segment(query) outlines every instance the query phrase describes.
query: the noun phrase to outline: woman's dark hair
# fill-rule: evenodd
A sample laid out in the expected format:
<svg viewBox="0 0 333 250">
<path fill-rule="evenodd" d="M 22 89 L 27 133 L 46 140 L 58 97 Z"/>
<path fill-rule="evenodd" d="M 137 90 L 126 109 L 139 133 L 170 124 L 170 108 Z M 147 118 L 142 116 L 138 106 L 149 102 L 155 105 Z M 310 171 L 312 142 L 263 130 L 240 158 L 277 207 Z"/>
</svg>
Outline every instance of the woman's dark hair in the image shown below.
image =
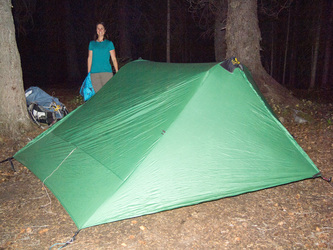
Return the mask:
<svg viewBox="0 0 333 250">
<path fill-rule="evenodd" d="M 98 22 L 95 27 L 98 27 L 96 26 L 100 24 L 103 25 L 105 30 L 107 31 L 106 26 L 104 22 Z M 106 32 L 104 35 L 103 42 L 105 39 L 109 39 L 108 36 L 108 35 Z M 95 42 L 98 38 L 98 36 L 96 32 L 95 31 L 94 37 Z"/>
</svg>

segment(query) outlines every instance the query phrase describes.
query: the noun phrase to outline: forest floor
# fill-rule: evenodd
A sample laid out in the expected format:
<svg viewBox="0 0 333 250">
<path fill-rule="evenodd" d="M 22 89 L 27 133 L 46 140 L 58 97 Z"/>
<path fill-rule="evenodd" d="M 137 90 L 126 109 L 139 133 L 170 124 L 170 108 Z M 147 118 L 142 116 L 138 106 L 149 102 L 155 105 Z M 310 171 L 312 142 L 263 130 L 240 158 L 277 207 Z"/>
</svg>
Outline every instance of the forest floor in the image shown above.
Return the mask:
<svg viewBox="0 0 333 250">
<path fill-rule="evenodd" d="M 245 249 L 333 249 L 333 186 L 320 178 L 315 178 L 232 197 L 158 213 L 101 225 L 84 229 L 76 236 L 76 240 L 65 248 L 70 249 Z M 65 210 L 49 190 L 51 205 L 41 181 L 24 166 L 14 161 L 17 172 L 13 172 L 9 163 L 0 164 L 0 249 L 56 249 L 60 247 L 73 236 L 78 229 Z M 272 104 L 273 108 L 288 130 L 325 176 L 333 176 L 333 101 L 329 100 L 324 103 L 317 98 L 313 101 L 307 93 L 301 93 L 300 97 L 304 98 L 298 107 L 299 112 L 308 122 L 299 124 L 294 121 L 293 112 L 289 107 L 282 107 Z M 1 160 L 11 156 L 27 142 L 23 138 L 21 142 L 13 142 L 7 138 L 1 138 L 0 143 Z M 54 90 L 53 94 L 65 104 L 69 110 L 73 110 L 79 102 L 77 96 L 78 90 L 72 91 Z M 32 139 L 43 131 L 36 126 L 36 131 L 26 137 Z"/>
</svg>

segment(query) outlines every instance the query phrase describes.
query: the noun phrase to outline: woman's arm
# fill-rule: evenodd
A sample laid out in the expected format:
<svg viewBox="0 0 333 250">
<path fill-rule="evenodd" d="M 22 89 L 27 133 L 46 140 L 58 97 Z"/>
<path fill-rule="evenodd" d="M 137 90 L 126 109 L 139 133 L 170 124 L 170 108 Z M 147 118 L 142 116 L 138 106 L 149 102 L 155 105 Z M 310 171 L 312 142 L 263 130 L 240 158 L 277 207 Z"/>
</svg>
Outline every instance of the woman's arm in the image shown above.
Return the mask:
<svg viewBox="0 0 333 250">
<path fill-rule="evenodd" d="M 91 50 L 89 50 L 87 62 L 87 66 L 88 74 L 91 70 L 92 60 L 92 55 L 93 51 Z"/>
<path fill-rule="evenodd" d="M 116 54 L 115 50 L 111 50 L 110 53 L 114 68 L 115 68 L 116 72 L 118 72 L 118 64 L 116 56 Z"/>
</svg>

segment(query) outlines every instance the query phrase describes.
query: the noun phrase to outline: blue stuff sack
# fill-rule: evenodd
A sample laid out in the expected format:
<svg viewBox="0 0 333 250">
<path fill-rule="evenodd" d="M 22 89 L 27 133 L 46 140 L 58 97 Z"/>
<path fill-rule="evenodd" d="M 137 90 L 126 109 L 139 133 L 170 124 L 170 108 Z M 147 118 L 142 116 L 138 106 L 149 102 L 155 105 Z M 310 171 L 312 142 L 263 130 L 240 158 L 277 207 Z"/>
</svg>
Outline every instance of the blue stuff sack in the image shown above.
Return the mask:
<svg viewBox="0 0 333 250">
<path fill-rule="evenodd" d="M 89 72 L 83 83 L 80 90 L 80 95 L 82 95 L 85 101 L 89 100 L 95 93 L 94 89 L 92 85 L 90 73 Z"/>
</svg>

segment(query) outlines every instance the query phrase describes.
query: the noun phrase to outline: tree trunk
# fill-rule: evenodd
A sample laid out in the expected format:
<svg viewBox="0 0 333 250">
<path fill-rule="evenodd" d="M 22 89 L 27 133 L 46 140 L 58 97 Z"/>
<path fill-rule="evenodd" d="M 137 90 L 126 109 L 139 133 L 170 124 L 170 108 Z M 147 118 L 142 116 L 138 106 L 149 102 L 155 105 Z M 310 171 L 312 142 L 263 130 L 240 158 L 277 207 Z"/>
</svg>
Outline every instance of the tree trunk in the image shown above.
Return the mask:
<svg viewBox="0 0 333 250">
<path fill-rule="evenodd" d="M 309 88 L 311 90 L 315 88 L 316 77 L 318 60 L 319 49 L 320 41 L 321 22 L 321 11 L 322 9 L 320 5 L 321 4 L 321 0 L 319 3 L 319 13 L 318 20 L 316 25 L 315 32 L 313 55 L 311 69 L 311 78 Z"/>
<path fill-rule="evenodd" d="M 65 43 L 66 55 L 67 71 L 67 75 L 68 79 L 66 79 L 70 82 L 74 82 L 79 79 L 80 79 L 80 74 L 78 62 L 78 58 L 76 49 L 77 47 L 75 43 L 76 39 L 72 22 L 71 13 L 71 9 L 69 0 L 66 0 L 63 2 L 64 6 L 64 10 L 65 20 L 64 24 L 65 32 L 65 38 L 66 45 Z"/>
<path fill-rule="evenodd" d="M 279 103 L 295 104 L 298 100 L 291 96 L 288 91 L 270 76 L 265 70 L 262 65 L 260 57 L 260 45 L 261 35 L 258 23 L 257 6 L 257 0 L 229 0 L 226 32 L 227 54 L 227 58 L 234 56 L 243 64 L 248 67 L 252 74 L 261 91 L 269 101 L 273 99 Z"/>
<path fill-rule="evenodd" d="M 130 35 L 130 29 L 129 20 L 130 20 L 128 8 L 130 7 L 128 0 L 122 0 L 118 2 L 120 6 L 119 11 L 119 31 L 120 29 L 119 36 L 119 55 L 122 59 L 124 61 L 132 58 L 132 53 Z M 117 52 L 117 47 L 116 50 Z"/>
<path fill-rule="evenodd" d="M 170 15 L 172 12 L 172 21 L 170 18 L 170 29 L 172 26 L 172 31 L 173 45 L 171 49 L 169 49 L 173 51 L 173 62 L 190 62 L 189 52 L 191 47 L 189 42 L 189 33 L 192 32 L 188 30 L 187 16 L 188 10 L 184 5 L 184 0 L 174 0 L 169 4 L 173 4 L 170 7 Z M 170 34 L 171 36 L 171 29 Z"/>
<path fill-rule="evenodd" d="M 290 26 L 291 11 L 289 8 L 288 14 L 287 31 L 285 45 L 284 61 L 283 68 L 283 74 L 282 85 L 286 85 L 285 79 L 286 73 L 287 64 L 288 58 L 288 52 L 289 42 Z"/>
<path fill-rule="evenodd" d="M 327 4 L 328 14 L 328 19 L 327 30 L 325 46 L 325 53 L 323 70 L 321 88 L 324 89 L 330 89 L 333 85 L 332 83 L 330 87 L 330 85 L 328 80 L 329 72 L 329 68 L 331 64 L 330 62 L 331 54 L 331 48 L 333 41 L 332 37 L 333 29 L 333 0 L 332 2 Z"/>
<path fill-rule="evenodd" d="M 292 30 L 291 35 L 292 35 L 291 39 L 290 52 L 290 58 L 289 63 L 290 61 L 289 74 L 289 86 L 293 88 L 295 87 L 296 80 L 296 69 L 298 57 L 298 48 L 299 44 L 298 33 L 297 34 L 298 29 L 298 25 L 300 5 L 300 1 L 296 1 L 295 4 L 294 8 L 289 9 L 293 12 L 292 17 Z"/>
<path fill-rule="evenodd" d="M 15 138 L 20 134 L 24 133 L 26 130 L 31 129 L 33 124 L 30 120 L 28 116 L 24 91 L 20 56 L 17 47 L 15 35 L 15 29 L 11 10 L 12 6 L 10 0 L 2 0 L 0 3 L 0 48 L 1 46 L 0 55 L 1 60 L 0 63 L 0 79 L 1 77 L 0 86 L 1 89 L 0 94 L 0 134 Z"/>
<path fill-rule="evenodd" d="M 274 57 L 275 51 L 275 45 L 274 41 L 275 37 L 274 33 L 275 31 L 275 27 L 274 22 L 271 22 L 271 25 L 272 29 L 270 35 L 271 33 L 271 43 L 270 60 L 270 71 L 269 73 L 272 77 L 273 75 L 274 67 L 274 63 L 275 55 Z"/>
<path fill-rule="evenodd" d="M 222 61 L 226 59 L 226 50 L 227 48 L 225 40 L 226 26 L 227 13 L 228 5 L 227 0 L 221 0 L 219 4 L 219 8 L 220 8 L 215 17 L 214 37 L 215 55 L 215 60 L 218 62 Z"/>
<path fill-rule="evenodd" d="M 170 17 L 170 0 L 167 0 L 167 26 L 166 43 L 166 62 L 170 63 L 170 20 L 171 22 Z"/>
</svg>

